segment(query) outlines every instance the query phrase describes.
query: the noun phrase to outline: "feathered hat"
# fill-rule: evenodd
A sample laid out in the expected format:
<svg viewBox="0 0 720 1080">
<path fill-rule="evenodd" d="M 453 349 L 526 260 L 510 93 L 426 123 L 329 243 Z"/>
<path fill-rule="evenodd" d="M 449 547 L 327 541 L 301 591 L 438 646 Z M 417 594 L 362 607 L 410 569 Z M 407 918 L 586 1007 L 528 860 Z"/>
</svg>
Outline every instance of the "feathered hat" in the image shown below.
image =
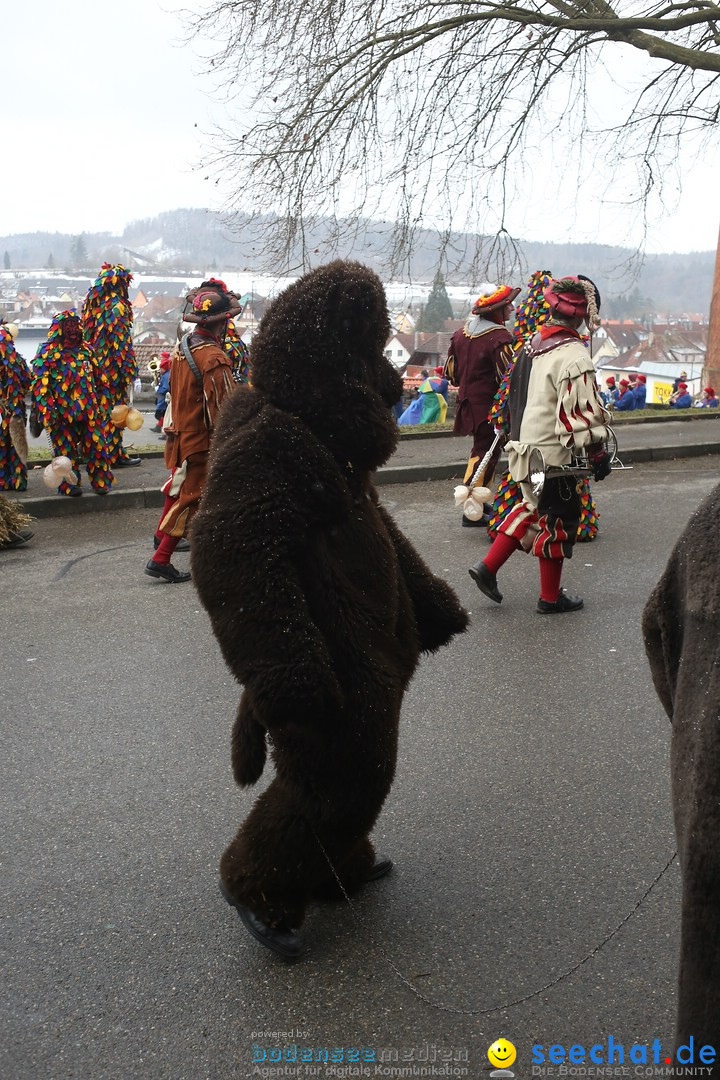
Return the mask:
<svg viewBox="0 0 720 1080">
<path fill-rule="evenodd" d="M 479 295 L 474 304 L 472 310 L 473 314 L 484 314 L 494 311 L 508 303 L 512 303 L 519 293 L 521 288 L 515 288 L 505 284 L 497 284 L 486 282 L 479 285 Z"/>
</svg>

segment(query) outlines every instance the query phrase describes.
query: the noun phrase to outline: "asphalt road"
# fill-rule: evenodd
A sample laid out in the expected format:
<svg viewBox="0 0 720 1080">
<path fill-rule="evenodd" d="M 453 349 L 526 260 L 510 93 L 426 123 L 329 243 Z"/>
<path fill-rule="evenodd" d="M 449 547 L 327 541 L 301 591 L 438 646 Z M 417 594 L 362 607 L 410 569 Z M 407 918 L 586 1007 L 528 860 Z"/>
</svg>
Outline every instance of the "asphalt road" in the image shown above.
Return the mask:
<svg viewBox="0 0 720 1080">
<path fill-rule="evenodd" d="M 627 922 L 616 931 L 674 851 L 668 766 L 669 726 L 652 689 L 638 628 L 642 608 L 685 521 L 717 480 L 717 457 L 638 466 L 597 487 L 602 532 L 596 543 L 578 546 L 564 583 L 587 598 L 585 611 L 551 619 L 534 614 L 538 571 L 533 559 L 516 554 L 500 576 L 506 601 L 498 608 L 479 594 L 465 570 L 485 550 L 485 538 L 460 527 L 449 481 L 384 487 L 382 497 L 431 564 L 453 584 L 472 613 L 472 628 L 459 641 L 423 663 L 405 700 L 397 781 L 375 831 L 377 846 L 397 863 L 393 875 L 368 887 L 354 905 L 314 907 L 305 926 L 311 949 L 302 963 L 288 967 L 254 943 L 217 891 L 217 860 L 254 797 L 233 787 L 229 766 L 229 733 L 238 696 L 191 585 L 169 587 L 142 575 L 157 511 L 128 509 L 38 521 L 31 545 L 0 555 L 4 751 L 0 760 L 3 951 L 1 1076 L 6 1080 L 221 1078 L 255 1076 L 253 1058 L 277 1046 L 344 1048 L 363 1048 L 417 1070 L 450 1054 L 452 1075 L 485 1076 L 488 1045 L 501 1035 L 517 1045 L 516 1078 L 530 1077 L 532 1044 L 652 1043 L 672 1049 L 680 877 L 674 864 Z M 331 1064 L 292 1065 L 273 1075 L 334 1076 Z"/>
</svg>

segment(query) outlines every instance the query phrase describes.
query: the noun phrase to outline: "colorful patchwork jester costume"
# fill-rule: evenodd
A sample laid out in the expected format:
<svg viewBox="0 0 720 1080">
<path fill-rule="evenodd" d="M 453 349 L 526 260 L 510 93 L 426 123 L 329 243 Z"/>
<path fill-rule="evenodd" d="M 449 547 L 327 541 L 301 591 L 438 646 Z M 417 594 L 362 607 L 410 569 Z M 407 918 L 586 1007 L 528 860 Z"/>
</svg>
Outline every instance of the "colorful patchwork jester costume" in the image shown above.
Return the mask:
<svg viewBox="0 0 720 1080">
<path fill-rule="evenodd" d="M 31 375 L 25 360 L 16 350 L 12 334 L 6 324 L 0 322 L 0 489 L 24 491 L 27 487 L 27 468 L 20 455 L 16 443 L 18 438 L 25 439 L 26 410 L 25 397 L 31 383 Z"/>
<path fill-rule="evenodd" d="M 495 429 L 503 426 L 503 418 L 514 362 L 521 348 L 548 319 L 550 309 L 543 294 L 552 279 L 551 271 L 535 271 L 528 280 L 528 296 L 517 308 L 513 330 L 513 361 L 507 371 L 493 403 L 488 419 Z M 493 504 L 493 511 L 488 526 L 488 534 L 494 538 L 500 523 L 521 498 L 520 489 L 512 478 L 510 471 L 506 471 L 500 480 Z M 591 541 L 597 536 L 599 518 L 587 478 L 579 478 L 581 502 L 581 515 L 576 538 L 576 542 Z"/>
<path fill-rule="evenodd" d="M 228 318 L 224 329 L 224 336 L 222 340 L 222 347 L 231 360 L 233 381 L 238 385 L 251 384 L 251 364 L 248 346 L 244 343 L 238 331 L 233 318 Z M 224 281 L 212 277 L 201 282 L 200 289 L 208 288 L 217 290 L 222 294 L 226 294 L 236 303 L 232 305 L 238 309 L 238 314 L 242 314 L 243 308 L 238 294 L 230 290 Z"/>
<path fill-rule="evenodd" d="M 137 367 L 132 338 L 133 312 L 128 293 L 132 273 L 121 265 L 105 263 L 85 299 L 82 314 L 82 331 L 107 381 L 105 385 L 98 384 L 98 405 L 107 418 L 113 407 L 127 402 L 129 386 L 137 375 Z M 122 432 L 111 425 L 108 443 L 109 465 L 125 464 L 130 461 L 122 446 Z"/>
<path fill-rule="evenodd" d="M 233 319 L 227 321 L 227 328 L 224 341 L 224 348 L 232 363 L 232 378 L 238 385 L 249 384 L 251 380 L 251 365 L 249 349 L 240 336 Z"/>
<path fill-rule="evenodd" d="M 73 486 L 64 480 L 58 488 L 59 493 L 71 496 L 81 495 L 80 466 L 85 463 L 92 488 L 97 494 L 106 495 L 114 481 L 108 458 L 108 439 L 115 430 L 108 421 L 102 401 L 106 401 L 111 391 L 102 371 L 96 368 L 92 350 L 83 339 L 79 316 L 73 311 L 67 309 L 54 317 L 47 340 L 39 349 L 35 358 L 35 372 L 31 392 L 41 419 L 48 433 L 55 456 L 64 455 L 70 458 L 79 483 Z"/>
</svg>

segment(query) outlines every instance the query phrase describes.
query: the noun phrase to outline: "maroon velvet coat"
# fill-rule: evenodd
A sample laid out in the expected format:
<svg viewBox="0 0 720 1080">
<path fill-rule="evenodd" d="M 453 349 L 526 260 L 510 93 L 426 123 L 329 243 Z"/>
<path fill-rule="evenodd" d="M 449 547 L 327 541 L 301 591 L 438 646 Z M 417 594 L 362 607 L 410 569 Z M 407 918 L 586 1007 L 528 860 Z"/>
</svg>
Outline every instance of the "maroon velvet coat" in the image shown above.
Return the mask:
<svg viewBox="0 0 720 1080">
<path fill-rule="evenodd" d="M 503 325 L 498 325 L 497 330 L 491 330 L 475 338 L 467 338 L 462 327 L 452 335 L 448 357 L 454 359 L 454 376 L 451 381 L 458 389 L 457 408 L 454 425 L 454 433 L 458 435 L 474 435 L 487 421 L 492 402 L 504 375 L 512 355 L 511 349 L 512 337 Z"/>
</svg>

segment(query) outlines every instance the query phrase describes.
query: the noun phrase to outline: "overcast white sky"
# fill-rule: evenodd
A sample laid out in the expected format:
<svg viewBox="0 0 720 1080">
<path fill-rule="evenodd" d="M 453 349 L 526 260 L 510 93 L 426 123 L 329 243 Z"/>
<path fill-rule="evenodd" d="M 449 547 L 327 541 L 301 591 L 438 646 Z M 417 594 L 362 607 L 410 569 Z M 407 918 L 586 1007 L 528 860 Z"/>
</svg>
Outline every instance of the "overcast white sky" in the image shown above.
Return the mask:
<svg viewBox="0 0 720 1080">
<path fill-rule="evenodd" d="M 125 0 L 120 4 L 94 0 L 32 0 L 15 6 L 6 30 L 3 63 L 5 164 L 0 205 L 0 235 L 38 230 L 119 232 L 130 221 L 181 207 L 224 208 L 220 187 L 197 168 L 210 130 L 229 121 L 229 110 L 202 71 L 203 65 L 193 47 L 184 46 L 179 0 Z M 717 199 L 718 159 L 685 170 L 678 209 L 653 224 L 648 251 L 710 250 L 716 247 L 720 217 Z M 605 183 L 589 184 L 573 232 L 559 234 L 549 202 L 542 215 L 516 207 L 510 224 L 525 239 L 633 244 L 634 214 L 600 205 L 597 195 Z"/>
</svg>

